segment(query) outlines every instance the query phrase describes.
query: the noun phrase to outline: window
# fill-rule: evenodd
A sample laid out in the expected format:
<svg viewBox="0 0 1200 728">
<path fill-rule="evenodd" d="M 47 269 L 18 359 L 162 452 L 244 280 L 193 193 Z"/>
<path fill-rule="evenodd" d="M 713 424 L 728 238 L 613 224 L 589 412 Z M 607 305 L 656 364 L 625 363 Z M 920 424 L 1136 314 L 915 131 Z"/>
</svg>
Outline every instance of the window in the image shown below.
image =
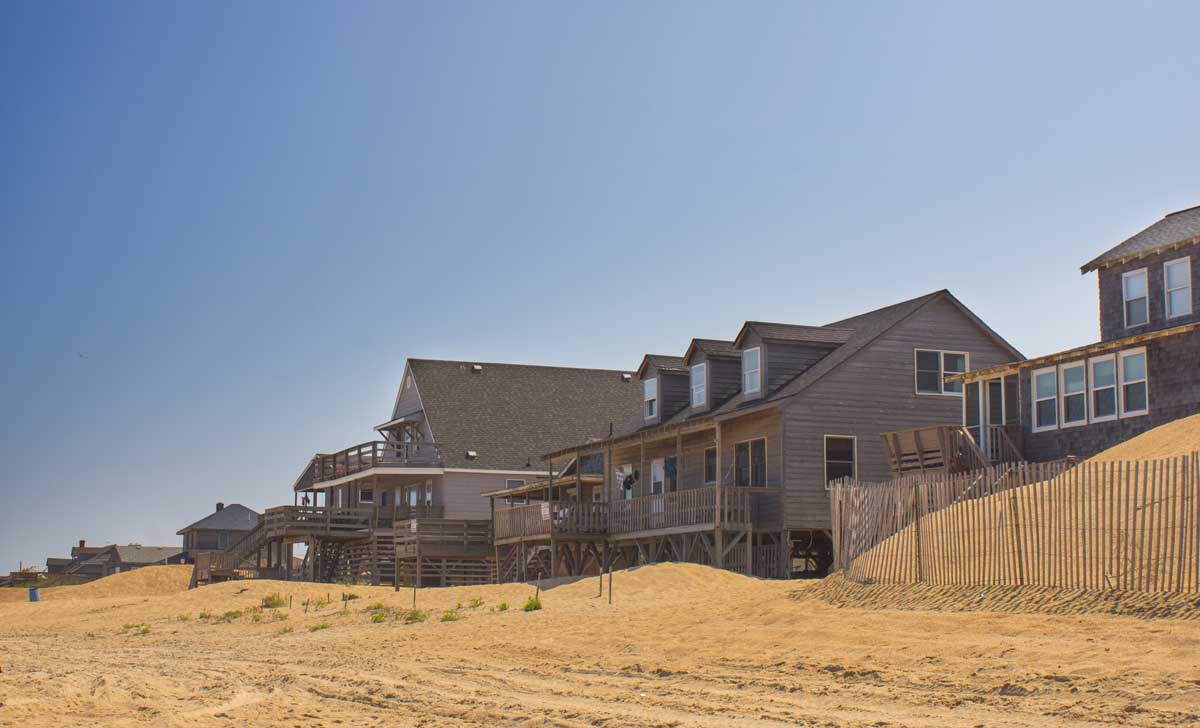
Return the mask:
<svg viewBox="0 0 1200 728">
<path fill-rule="evenodd" d="M 1087 401 L 1086 368 L 1083 361 L 1059 366 L 1060 378 L 1062 427 L 1082 425 L 1087 424 Z"/>
<path fill-rule="evenodd" d="M 846 477 L 854 477 L 856 473 L 856 438 L 852 436 L 825 435 L 824 440 L 825 479 L 827 490 L 830 482 Z"/>
<path fill-rule="evenodd" d="M 1192 308 L 1190 257 L 1169 262 L 1164 264 L 1164 279 L 1166 314 L 1168 319 L 1192 314 Z"/>
<path fill-rule="evenodd" d="M 664 489 L 664 475 L 665 467 L 663 458 L 658 458 L 651 461 L 651 495 L 662 494 Z"/>
<path fill-rule="evenodd" d="M 1090 373 L 1090 385 L 1091 422 L 1098 422 L 1115 419 L 1117 415 L 1117 389 L 1116 366 L 1115 355 L 1094 358 L 1089 361 Z"/>
<path fill-rule="evenodd" d="M 632 464 L 624 464 L 618 466 L 615 474 L 617 486 L 619 490 L 620 498 L 624 500 L 631 500 L 634 496 L 634 487 L 636 483 L 636 478 Z"/>
<path fill-rule="evenodd" d="M 691 401 L 691 406 L 696 407 L 706 404 L 706 364 L 702 363 L 693 366 L 690 371 Z"/>
<path fill-rule="evenodd" d="M 1133 327 L 1143 325 L 1148 322 L 1148 307 L 1147 274 L 1146 268 L 1123 274 L 1122 281 L 1124 308 L 1125 327 Z"/>
<path fill-rule="evenodd" d="M 1053 367 L 1045 369 L 1037 370 L 1033 373 L 1034 406 L 1033 411 L 1033 431 L 1037 432 L 1057 428 L 1057 370 Z"/>
<path fill-rule="evenodd" d="M 1146 350 L 1142 348 L 1120 353 L 1121 417 L 1142 415 L 1148 413 L 1147 369 Z"/>
<path fill-rule="evenodd" d="M 968 365 L 968 353 L 918 349 L 914 351 L 915 361 L 916 393 L 921 394 L 931 394 L 961 396 L 963 389 L 962 381 L 946 382 L 945 377 L 949 375 L 966 373 Z"/>
<path fill-rule="evenodd" d="M 742 356 L 743 388 L 743 394 L 758 393 L 761 389 L 761 347 L 744 350 Z"/>
<path fill-rule="evenodd" d="M 505 484 L 506 489 L 512 489 L 524 486 L 527 482 L 523 479 L 506 479 Z M 523 496 L 519 497 L 512 497 L 504 499 L 508 505 L 523 505 L 528 504 L 528 498 Z"/>
<path fill-rule="evenodd" d="M 714 446 L 704 451 L 704 473 L 703 475 L 705 484 L 711 484 L 716 483 L 717 477 L 717 450 Z"/>
<path fill-rule="evenodd" d="M 766 439 L 760 438 L 753 440 L 737 443 L 735 447 L 735 485 L 742 487 L 766 487 Z"/>
<path fill-rule="evenodd" d="M 658 382 L 657 377 L 643 381 L 644 397 L 644 419 L 651 419 L 657 416 L 658 412 L 657 402 L 658 400 Z"/>
<path fill-rule="evenodd" d="M 374 494 L 373 490 L 369 489 L 364 489 L 359 491 L 359 503 L 374 503 Z"/>
</svg>

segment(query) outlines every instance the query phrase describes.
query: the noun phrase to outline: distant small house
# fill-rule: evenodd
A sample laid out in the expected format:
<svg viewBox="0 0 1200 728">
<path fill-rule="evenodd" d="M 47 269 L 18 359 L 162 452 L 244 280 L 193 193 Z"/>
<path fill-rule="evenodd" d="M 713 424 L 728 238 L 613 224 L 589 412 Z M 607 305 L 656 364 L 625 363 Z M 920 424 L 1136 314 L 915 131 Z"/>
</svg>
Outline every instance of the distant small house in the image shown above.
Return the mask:
<svg viewBox="0 0 1200 728">
<path fill-rule="evenodd" d="M 98 578 L 153 565 L 182 564 L 185 560 L 185 554 L 179 547 L 145 546 L 137 544 L 111 545 L 102 548 L 100 552 L 82 561 L 71 569 L 71 573 L 94 578 Z"/>
<path fill-rule="evenodd" d="M 222 551 L 256 526 L 259 520 L 258 513 L 240 504 L 232 504 L 228 505 L 218 502 L 214 512 L 177 532 L 183 539 L 182 547 L 189 562 L 193 561 L 196 554 Z"/>
</svg>

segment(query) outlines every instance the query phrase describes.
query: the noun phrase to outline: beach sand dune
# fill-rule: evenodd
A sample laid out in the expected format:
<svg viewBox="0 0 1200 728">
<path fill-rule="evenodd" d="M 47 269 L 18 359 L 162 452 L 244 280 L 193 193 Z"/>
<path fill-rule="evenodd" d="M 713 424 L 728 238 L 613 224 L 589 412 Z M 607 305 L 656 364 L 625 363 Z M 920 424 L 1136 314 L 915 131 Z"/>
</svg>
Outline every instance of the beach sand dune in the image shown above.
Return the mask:
<svg viewBox="0 0 1200 728">
<path fill-rule="evenodd" d="M 1005 726 L 1188 725 L 1200 720 L 1200 622 L 1077 614 L 865 610 L 835 598 L 832 582 L 766 582 L 694 565 L 668 564 L 615 573 L 613 604 L 599 597 L 596 578 L 542 592 L 542 610 L 520 610 L 535 588 L 519 585 L 420 590 L 416 598 L 428 621 L 405 623 L 413 592 L 381 588 L 271 582 L 231 582 L 180 592 L 166 571 L 143 573 L 141 583 L 161 582 L 161 594 L 113 595 L 103 581 L 92 584 L 92 596 L 0 605 L 0 726 L 355 726 L 628 728 L 646 726 Z M 275 592 L 290 606 L 258 610 L 263 598 Z M 347 590 L 359 597 L 342 603 Z"/>
</svg>

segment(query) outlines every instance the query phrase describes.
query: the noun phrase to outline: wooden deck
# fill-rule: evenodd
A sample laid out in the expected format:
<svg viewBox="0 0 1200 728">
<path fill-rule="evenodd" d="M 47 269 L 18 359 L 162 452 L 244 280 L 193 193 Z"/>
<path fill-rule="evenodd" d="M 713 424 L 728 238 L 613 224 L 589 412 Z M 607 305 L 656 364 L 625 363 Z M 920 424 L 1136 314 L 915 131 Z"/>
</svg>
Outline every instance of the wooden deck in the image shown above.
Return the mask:
<svg viewBox="0 0 1200 728">
<path fill-rule="evenodd" d="M 753 521 L 750 490 L 744 488 L 708 486 L 626 500 L 610 503 L 609 532 L 614 539 L 636 539 L 645 537 L 678 534 L 722 528 L 733 530 L 751 529 Z"/>
<path fill-rule="evenodd" d="M 604 503 L 565 501 L 537 503 L 498 510 L 495 514 L 495 544 L 501 545 L 523 541 L 549 540 L 554 537 L 571 538 L 589 537 L 603 539 L 608 530 L 609 518 L 609 505 Z"/>
<path fill-rule="evenodd" d="M 310 489 L 321 483 L 337 480 L 344 477 L 382 467 L 439 466 L 442 461 L 439 445 L 432 442 L 411 442 L 371 441 L 356 445 L 331 454 L 318 454 L 313 457 L 294 485 L 294 490 L 301 491 Z"/>
</svg>

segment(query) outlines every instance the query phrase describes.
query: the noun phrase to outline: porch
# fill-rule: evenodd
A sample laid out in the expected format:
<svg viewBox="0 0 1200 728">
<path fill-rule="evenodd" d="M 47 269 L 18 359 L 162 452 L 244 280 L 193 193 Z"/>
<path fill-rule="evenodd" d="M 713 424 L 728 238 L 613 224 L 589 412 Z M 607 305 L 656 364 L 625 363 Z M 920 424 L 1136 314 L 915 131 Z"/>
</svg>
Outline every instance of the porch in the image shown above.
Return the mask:
<svg viewBox="0 0 1200 728">
<path fill-rule="evenodd" d="M 371 441 L 352 446 L 332 454 L 317 453 L 310 461 L 294 484 L 294 491 L 310 490 L 321 484 L 339 480 L 357 474 L 382 468 L 441 467 L 442 461 L 439 446 L 433 442 Z"/>
</svg>

